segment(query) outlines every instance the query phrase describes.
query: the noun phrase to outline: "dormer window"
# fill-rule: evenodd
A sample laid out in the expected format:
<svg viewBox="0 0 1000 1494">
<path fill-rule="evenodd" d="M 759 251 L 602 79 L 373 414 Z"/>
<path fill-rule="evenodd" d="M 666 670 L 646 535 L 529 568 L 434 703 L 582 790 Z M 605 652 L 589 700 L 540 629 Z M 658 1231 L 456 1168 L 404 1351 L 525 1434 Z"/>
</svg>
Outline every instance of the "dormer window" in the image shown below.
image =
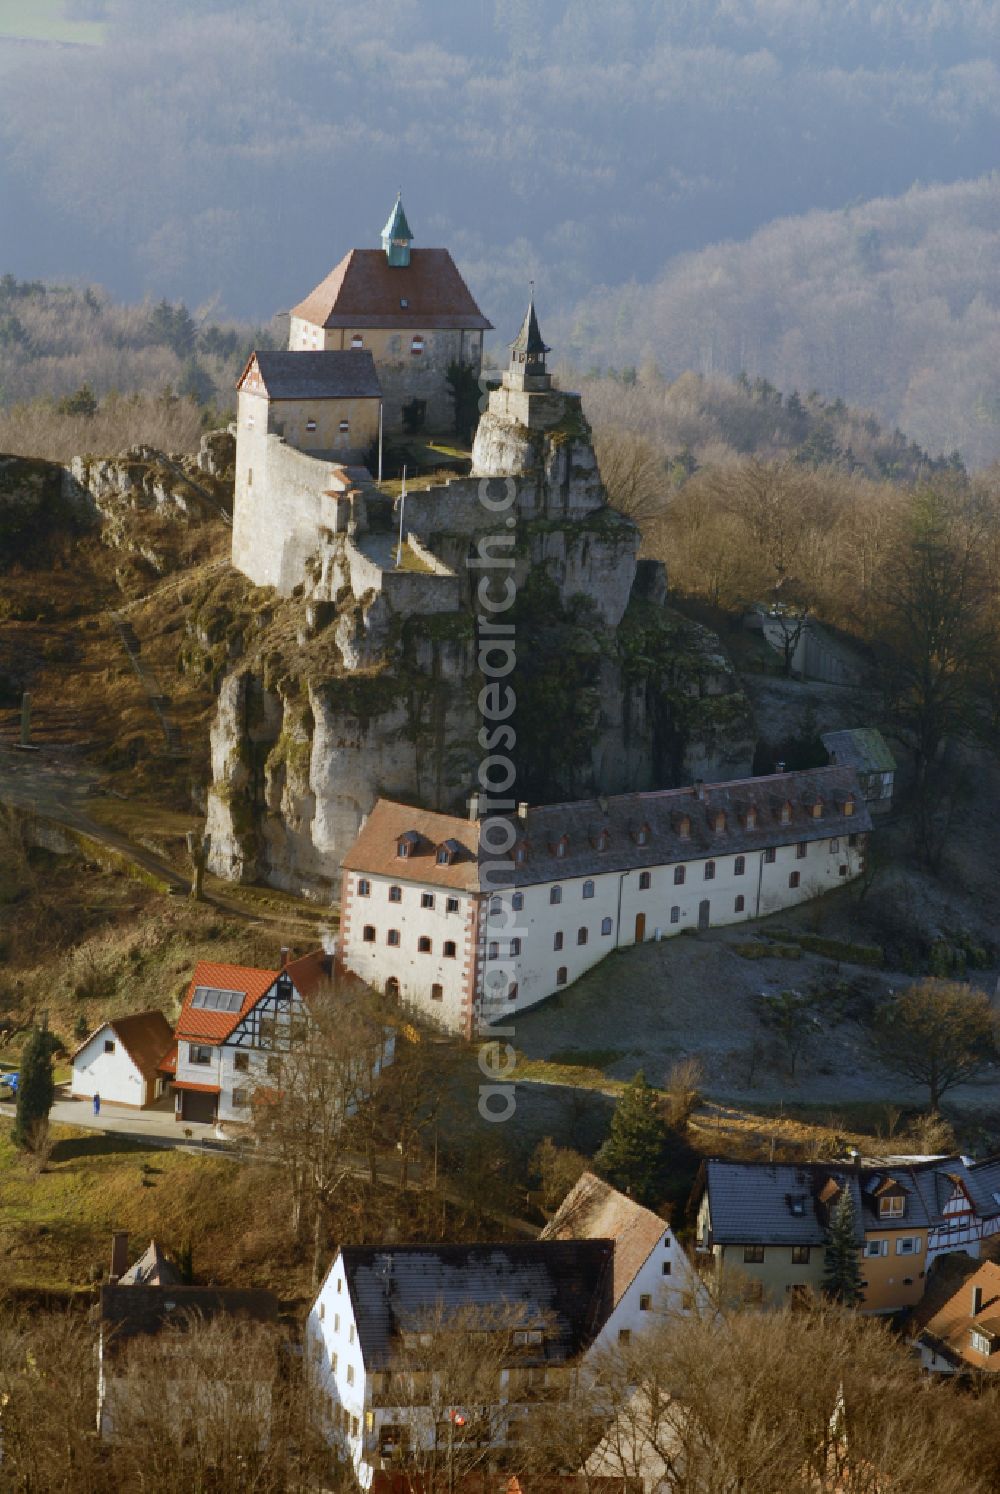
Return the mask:
<svg viewBox="0 0 1000 1494">
<path fill-rule="evenodd" d="M 460 847 L 457 841 L 449 839 L 439 844 L 436 850 L 435 860 L 437 865 L 448 865 L 453 864 L 459 853 Z"/>
<path fill-rule="evenodd" d="M 844 801 L 843 812 L 845 816 L 852 816 L 855 811 L 855 801 L 853 795 L 849 795 Z"/>
<path fill-rule="evenodd" d="M 514 861 L 516 866 L 523 866 L 527 859 L 528 852 L 527 845 L 523 842 L 516 845 L 514 852 Z"/>
<path fill-rule="evenodd" d="M 690 817 L 686 814 L 679 817 L 677 821 L 677 831 L 679 838 L 685 840 L 690 838 L 691 826 Z"/>
<path fill-rule="evenodd" d="M 408 298 L 404 297 L 400 297 L 400 309 L 407 309 L 409 304 Z"/>
<path fill-rule="evenodd" d="M 633 838 L 636 845 L 641 846 L 648 845 L 650 833 L 648 825 L 644 824 L 636 829 L 633 833 Z"/>
<path fill-rule="evenodd" d="M 992 1340 L 984 1333 L 980 1330 L 975 1328 L 971 1330 L 970 1339 L 972 1349 L 976 1352 L 988 1358 L 992 1352 Z"/>
<path fill-rule="evenodd" d="M 784 801 L 779 808 L 779 820 L 781 824 L 787 824 L 791 822 L 792 816 L 792 804 L 788 801 Z"/>
<path fill-rule="evenodd" d="M 810 805 L 810 810 L 811 816 L 815 819 L 822 817 L 824 806 L 822 800 L 817 798 L 812 801 Z"/>
<path fill-rule="evenodd" d="M 746 830 L 751 831 L 756 829 L 758 816 L 756 806 L 750 805 L 746 810 L 744 822 Z"/>
<path fill-rule="evenodd" d="M 596 849 L 600 852 L 606 851 L 608 847 L 610 837 L 608 829 L 601 829 L 594 838 L 594 844 Z"/>
<path fill-rule="evenodd" d="M 414 831 L 408 831 L 398 839 L 397 846 L 397 856 L 402 859 L 410 857 L 415 851 L 419 843 L 420 836 Z"/>
<path fill-rule="evenodd" d="M 564 834 L 552 845 L 552 851 L 556 858 L 561 859 L 565 858 L 568 848 L 568 837 Z"/>
<path fill-rule="evenodd" d="M 719 810 L 714 812 L 713 819 L 713 829 L 716 834 L 724 833 L 726 829 L 726 815 L 724 810 Z"/>
<path fill-rule="evenodd" d="M 879 1217 L 883 1219 L 890 1218 L 902 1218 L 905 1211 L 905 1196 L 900 1193 L 892 1193 L 879 1198 Z"/>
<path fill-rule="evenodd" d="M 804 1217 L 806 1210 L 806 1199 L 804 1194 L 795 1194 L 793 1195 L 787 1195 L 786 1201 L 790 1212 L 794 1217 Z"/>
</svg>

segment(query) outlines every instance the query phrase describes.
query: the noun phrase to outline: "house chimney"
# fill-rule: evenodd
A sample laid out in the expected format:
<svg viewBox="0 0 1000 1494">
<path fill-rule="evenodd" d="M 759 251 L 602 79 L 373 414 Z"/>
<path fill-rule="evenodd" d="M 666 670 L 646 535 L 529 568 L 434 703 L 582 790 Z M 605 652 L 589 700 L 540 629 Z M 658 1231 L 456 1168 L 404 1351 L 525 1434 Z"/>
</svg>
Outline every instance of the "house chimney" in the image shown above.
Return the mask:
<svg viewBox="0 0 1000 1494">
<path fill-rule="evenodd" d="M 118 1230 L 113 1232 L 109 1281 L 114 1286 L 128 1269 L 128 1231 Z"/>
<path fill-rule="evenodd" d="M 280 950 L 280 968 L 283 969 L 288 965 L 290 951 L 288 946 L 282 946 Z"/>
<path fill-rule="evenodd" d="M 479 797 L 477 793 L 472 793 L 468 800 L 469 821 L 475 822 L 479 816 Z"/>
<path fill-rule="evenodd" d="M 526 822 L 529 806 L 527 801 L 519 801 L 517 808 L 518 817 L 522 820 Z"/>
<path fill-rule="evenodd" d="M 973 1285 L 971 1292 L 971 1315 L 974 1319 L 982 1310 L 983 1289 L 981 1285 Z"/>
</svg>

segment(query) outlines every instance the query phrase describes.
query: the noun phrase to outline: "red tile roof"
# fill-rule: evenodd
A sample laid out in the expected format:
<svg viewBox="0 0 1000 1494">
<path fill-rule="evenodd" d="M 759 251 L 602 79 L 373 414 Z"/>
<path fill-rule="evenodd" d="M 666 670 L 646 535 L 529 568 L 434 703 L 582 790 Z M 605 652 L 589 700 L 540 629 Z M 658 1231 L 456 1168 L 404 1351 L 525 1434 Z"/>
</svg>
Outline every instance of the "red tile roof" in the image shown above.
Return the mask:
<svg viewBox="0 0 1000 1494">
<path fill-rule="evenodd" d="M 154 1078 L 160 1067 L 163 1057 L 170 1050 L 173 1035 L 169 1022 L 162 1012 L 155 1008 L 102 1023 L 72 1052 L 71 1062 L 104 1027 L 110 1027 L 135 1065 L 145 1078 Z"/>
<path fill-rule="evenodd" d="M 356 840 L 342 861 L 345 868 L 398 878 L 400 882 L 407 881 L 465 890 L 479 890 L 479 822 L 415 808 L 381 798 L 373 808 Z M 454 840 L 460 848 L 451 864 L 437 864 L 436 848 L 447 840 Z M 406 858 L 397 856 L 398 841 L 411 831 L 418 836 Z"/>
<path fill-rule="evenodd" d="M 187 1039 L 193 1038 L 212 1043 L 222 1043 L 277 978 L 279 971 L 202 961 L 197 963 L 177 1022 L 176 1037 Z M 201 986 L 243 993 L 243 1001 L 238 1012 L 223 1012 L 192 1008 L 191 1003 L 196 989 Z"/>
<path fill-rule="evenodd" d="M 291 312 L 292 316 L 322 327 L 422 329 L 426 328 L 491 330 L 492 324 L 482 315 L 447 249 L 412 249 L 409 266 L 390 266 L 383 250 L 351 250 L 321 283 Z"/>
<path fill-rule="evenodd" d="M 922 1339 L 957 1366 L 964 1364 L 995 1372 L 1000 1370 L 1000 1265 L 986 1260 L 927 1322 Z M 972 1348 L 971 1335 L 973 1329 L 979 1330 L 990 1341 L 991 1353 L 984 1355 Z M 973 1288 L 980 1289 L 979 1312 L 973 1313 Z"/>
</svg>

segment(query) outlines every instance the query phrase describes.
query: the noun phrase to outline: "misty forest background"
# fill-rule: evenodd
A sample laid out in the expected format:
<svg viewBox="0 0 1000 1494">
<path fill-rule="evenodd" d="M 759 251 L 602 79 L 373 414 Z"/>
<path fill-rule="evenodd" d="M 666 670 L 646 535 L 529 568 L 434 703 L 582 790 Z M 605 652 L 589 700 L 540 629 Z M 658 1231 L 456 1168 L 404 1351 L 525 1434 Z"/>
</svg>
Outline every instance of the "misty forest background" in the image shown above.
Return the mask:
<svg viewBox="0 0 1000 1494">
<path fill-rule="evenodd" d="M 163 363 L 164 340 L 138 342 L 125 326 L 89 364 L 85 320 L 9 303 L 0 310 L 0 402 L 6 405 L 43 393 L 60 399 L 90 381 L 97 395 L 187 381 L 191 392 L 231 402 L 231 368 L 254 330 L 303 296 L 351 245 L 374 244 L 399 184 L 420 245 L 447 244 L 496 327 L 495 353 L 516 329 L 529 277 L 535 279 L 547 337 L 578 372 L 656 368 L 668 383 L 683 375 L 763 378 L 780 389 L 863 407 L 935 454 L 959 449 L 969 467 L 987 466 L 1000 456 L 998 181 L 1000 5 L 994 0 L 570 0 L 344 0 L 288 0 L 279 8 L 230 0 L 174 0 L 157 8 L 132 0 L 4 1 L 0 8 L 0 267 L 22 281 L 104 286 L 95 299 L 132 303 L 132 333 L 161 300 L 190 307 L 197 330 L 238 321 L 237 347 L 180 348 L 180 367 Z M 45 11 L 60 14 L 75 45 L 19 39 Z"/>
</svg>

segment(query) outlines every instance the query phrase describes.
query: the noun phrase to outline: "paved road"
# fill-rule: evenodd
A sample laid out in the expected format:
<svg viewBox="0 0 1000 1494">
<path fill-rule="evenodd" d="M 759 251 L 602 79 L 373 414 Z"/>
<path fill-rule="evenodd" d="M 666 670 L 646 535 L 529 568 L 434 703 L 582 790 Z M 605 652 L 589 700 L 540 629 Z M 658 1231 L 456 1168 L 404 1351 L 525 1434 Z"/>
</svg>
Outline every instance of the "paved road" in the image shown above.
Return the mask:
<svg viewBox="0 0 1000 1494">
<path fill-rule="evenodd" d="M 102 1103 L 100 1117 L 94 1116 L 91 1100 L 73 1099 L 60 1090 L 50 1112 L 50 1122 L 70 1125 L 111 1135 L 120 1134 L 153 1144 L 175 1146 L 216 1139 L 215 1127 L 211 1124 L 178 1123 L 174 1120 L 172 1107 L 140 1111 L 109 1103 Z M 0 1115 L 13 1119 L 15 1110 L 14 1104 L 0 1103 Z M 190 1137 L 185 1135 L 186 1129 L 194 1134 Z"/>
</svg>

